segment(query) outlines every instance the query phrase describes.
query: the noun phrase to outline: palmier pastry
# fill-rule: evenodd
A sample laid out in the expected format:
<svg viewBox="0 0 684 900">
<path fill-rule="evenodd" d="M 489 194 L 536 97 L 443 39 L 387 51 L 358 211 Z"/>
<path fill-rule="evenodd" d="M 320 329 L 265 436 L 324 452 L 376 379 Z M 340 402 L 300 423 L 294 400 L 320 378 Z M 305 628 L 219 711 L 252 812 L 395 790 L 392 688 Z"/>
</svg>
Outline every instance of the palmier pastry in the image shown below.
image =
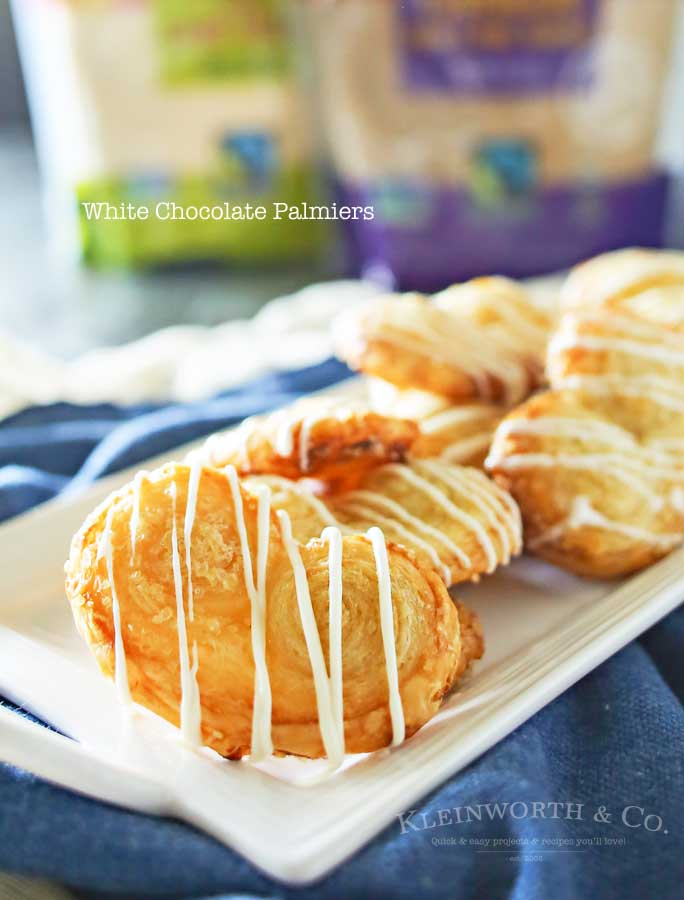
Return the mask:
<svg viewBox="0 0 684 900">
<path fill-rule="evenodd" d="M 548 375 L 553 388 L 577 389 L 600 396 L 616 398 L 616 403 L 628 399 L 641 417 L 665 419 L 672 415 L 676 421 L 684 410 L 684 253 L 629 250 L 603 256 L 584 264 L 571 274 L 563 291 L 565 312 L 548 348 Z"/>
<path fill-rule="evenodd" d="M 645 320 L 667 325 L 684 325 L 684 252 L 629 248 L 597 256 L 575 267 L 566 280 L 561 292 L 561 310 L 565 312 L 573 310 L 607 308 L 617 312 L 630 312 Z"/>
<path fill-rule="evenodd" d="M 292 521 L 293 532 L 298 541 L 305 542 L 320 534 L 322 528 L 333 525 L 348 533 L 363 532 L 378 525 L 389 540 L 412 549 L 425 565 L 433 566 L 448 585 L 477 578 L 508 562 L 521 548 L 521 529 L 519 512 L 512 498 L 480 471 L 433 460 L 417 460 L 406 464 L 388 464 L 367 472 L 357 489 L 317 498 L 306 486 L 271 476 L 247 479 L 245 485 L 250 491 L 263 484 L 273 488 L 273 506 L 285 510 Z"/>
<path fill-rule="evenodd" d="M 450 408 L 453 404 L 447 397 L 414 388 L 401 388 L 379 377 L 367 376 L 364 382 L 369 407 L 380 414 L 393 417 L 421 420 L 429 416 Z"/>
<path fill-rule="evenodd" d="M 200 452 L 207 463 L 217 467 L 233 465 L 241 475 L 266 473 L 294 479 L 307 477 L 338 486 L 358 478 L 368 469 L 384 462 L 403 459 L 419 433 L 417 425 L 409 420 L 383 416 L 355 404 L 349 405 L 338 399 L 322 397 L 304 399 L 264 417 L 246 419 L 239 428 L 211 437 Z"/>
<path fill-rule="evenodd" d="M 511 413 L 498 427 L 486 467 L 518 502 L 524 519 L 525 549 L 566 569 L 586 576 L 607 577 L 631 573 L 653 562 L 680 543 L 684 535 L 684 467 L 680 453 L 684 447 L 684 412 L 663 420 L 654 406 L 650 418 L 639 399 L 617 401 L 615 396 L 599 396 L 579 391 L 549 391 L 533 397 Z"/>
<path fill-rule="evenodd" d="M 369 401 L 374 409 L 382 414 L 415 419 L 420 427 L 420 435 L 409 450 L 412 458 L 424 458 L 439 457 L 445 461 L 463 465 L 481 467 L 489 449 L 495 428 L 506 412 L 505 407 L 484 403 L 471 403 L 454 406 L 446 398 L 413 389 L 401 390 L 381 379 L 371 378 L 368 388 Z"/>
<path fill-rule="evenodd" d="M 224 756 L 261 758 L 273 751 L 340 761 L 344 752 L 366 752 L 398 742 L 415 731 L 435 713 L 442 699 L 467 661 L 463 653 L 481 653 L 478 625 L 465 615 L 467 640 L 461 640 L 458 611 L 440 578 L 419 564 L 411 551 L 386 542 L 377 527 L 364 535 L 344 535 L 334 527 L 303 547 L 292 538 L 288 514 L 271 510 L 269 490 L 245 491 L 234 468 L 207 469 L 197 457 L 191 466 L 172 464 L 138 477 L 92 512 L 73 540 L 65 584 L 77 626 L 105 674 L 115 679 L 119 695 L 126 704 L 131 699 L 179 726 L 189 744 L 204 743 Z"/>
<path fill-rule="evenodd" d="M 521 551 L 522 535 L 519 511 L 511 496 L 478 470 L 426 459 L 412 461 L 406 464 L 389 464 L 367 472 L 357 489 L 328 498 L 328 506 L 337 520 L 353 530 L 364 530 L 372 525 L 380 526 L 389 539 L 410 547 L 427 562 L 432 563 L 448 585 L 467 580 L 476 580 L 482 573 L 491 573 Z"/>
<path fill-rule="evenodd" d="M 532 302 L 522 287 L 505 278 L 482 278 L 446 290 L 431 300 L 419 294 L 392 295 L 375 300 L 365 309 L 344 314 L 337 326 L 339 355 L 353 368 L 382 378 L 402 388 L 414 388 L 444 396 L 457 403 L 480 399 L 511 404 L 523 399 L 540 383 L 543 375 L 543 358 L 550 325 L 548 314 Z"/>
<path fill-rule="evenodd" d="M 452 407 L 423 419 L 419 422 L 420 436 L 413 445 L 410 454 L 412 458 L 426 458 L 439 457 L 442 461 L 467 466 L 481 467 L 491 445 L 495 429 L 506 412 L 502 407 L 491 404 L 479 403 Z"/>
</svg>

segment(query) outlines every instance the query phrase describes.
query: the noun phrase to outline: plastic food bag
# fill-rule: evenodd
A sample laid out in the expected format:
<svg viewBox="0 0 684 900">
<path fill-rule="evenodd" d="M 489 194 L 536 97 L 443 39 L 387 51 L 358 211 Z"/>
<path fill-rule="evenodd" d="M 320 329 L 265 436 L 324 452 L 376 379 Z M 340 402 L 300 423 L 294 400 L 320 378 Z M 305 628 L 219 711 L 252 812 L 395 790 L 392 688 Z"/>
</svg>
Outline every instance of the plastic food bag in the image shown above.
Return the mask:
<svg viewBox="0 0 684 900">
<path fill-rule="evenodd" d="M 324 133 L 343 202 L 374 206 L 375 218 L 348 223 L 358 267 L 383 272 L 403 286 L 429 290 L 472 275 L 496 271 L 521 276 L 555 270 L 603 250 L 630 244 L 657 245 L 661 240 L 667 182 L 654 157 L 672 38 L 676 0 L 344 0 L 307 4 L 307 21 L 315 49 Z"/>
<path fill-rule="evenodd" d="M 280 261 L 309 255 L 319 242 L 320 224 L 313 220 L 229 219 L 225 204 L 303 203 L 316 197 L 310 154 L 310 133 L 304 101 L 294 79 L 284 0 L 206 0 L 190 3 L 180 0 L 91 0 L 15 0 L 13 7 L 46 194 L 51 235 L 70 251 L 93 265 L 144 265 L 220 259 L 245 263 Z M 122 217 L 103 216 L 93 204 L 106 204 L 124 211 Z M 150 210 L 145 219 L 136 213 L 142 206 Z"/>
</svg>

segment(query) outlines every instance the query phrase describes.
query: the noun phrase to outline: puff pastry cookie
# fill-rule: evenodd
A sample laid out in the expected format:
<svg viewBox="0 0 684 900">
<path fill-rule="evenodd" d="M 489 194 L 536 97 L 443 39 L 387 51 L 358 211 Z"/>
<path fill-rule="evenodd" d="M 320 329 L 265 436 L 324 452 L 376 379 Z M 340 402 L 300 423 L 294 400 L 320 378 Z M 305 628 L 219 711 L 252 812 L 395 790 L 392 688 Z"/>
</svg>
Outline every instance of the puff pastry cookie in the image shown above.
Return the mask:
<svg viewBox="0 0 684 900">
<path fill-rule="evenodd" d="M 482 278 L 452 287 L 431 299 L 417 294 L 393 295 L 376 300 L 365 310 L 344 315 L 338 324 L 338 353 L 353 368 L 384 379 L 399 387 L 418 389 L 447 397 L 455 404 L 478 399 L 512 404 L 524 398 L 541 382 L 545 349 L 551 322 L 547 311 L 534 304 L 521 286 L 505 278 Z"/>
<path fill-rule="evenodd" d="M 677 429 L 651 434 L 643 432 L 639 418 L 630 417 L 627 409 L 616 407 L 612 398 L 597 397 L 577 391 L 549 391 L 532 398 L 508 416 L 498 427 L 486 467 L 515 498 L 524 518 L 525 549 L 570 571 L 596 577 L 612 577 L 636 571 L 662 557 L 684 539 L 684 468 L 680 456 L 684 445 L 684 418 Z"/>
<path fill-rule="evenodd" d="M 268 473 L 292 479 L 307 477 L 338 486 L 358 478 L 367 470 L 384 462 L 403 459 L 420 431 L 412 420 L 383 416 L 360 405 L 324 397 L 302 399 L 291 406 L 266 416 L 249 418 L 238 428 L 209 438 L 200 454 L 208 464 L 218 467 L 233 464 L 241 475 Z"/>
<path fill-rule="evenodd" d="M 628 248 L 595 257 L 574 268 L 566 280 L 561 293 L 561 310 L 567 311 L 585 308 L 595 309 L 604 307 L 616 311 L 635 313 L 643 319 L 670 325 L 684 324 L 684 253 L 677 251 L 667 251 L 636 248 Z"/>
<path fill-rule="evenodd" d="M 371 378 L 368 387 L 369 402 L 376 411 L 386 415 L 417 420 L 420 431 L 420 435 L 410 448 L 410 457 L 415 458 L 427 458 L 438 457 L 445 461 L 468 466 L 482 467 L 493 437 L 495 427 L 507 412 L 505 407 L 482 402 L 454 405 L 446 398 L 426 392 L 412 389 L 401 390 L 381 379 Z"/>
<path fill-rule="evenodd" d="M 590 260 L 572 272 L 563 291 L 563 316 L 548 349 L 548 374 L 553 390 L 533 398 L 509 415 L 498 427 L 486 467 L 517 499 L 523 516 L 527 549 L 581 575 L 614 576 L 636 571 L 666 554 L 684 538 L 684 270 L 684 254 L 627 250 Z"/>
<path fill-rule="evenodd" d="M 496 427 L 506 413 L 502 407 L 491 404 L 479 403 L 450 407 L 443 411 L 422 419 L 419 423 L 420 435 L 411 448 L 411 457 L 415 459 L 436 457 L 445 462 L 468 466 L 482 467 L 491 444 Z"/>
<path fill-rule="evenodd" d="M 563 293 L 566 310 L 548 348 L 548 375 L 553 388 L 577 389 L 599 396 L 616 398 L 616 402 L 628 401 L 637 415 L 647 419 L 676 417 L 684 411 L 684 253 L 629 250 L 604 256 L 585 264 L 572 274 Z"/>
<path fill-rule="evenodd" d="M 367 472 L 357 488 L 326 497 L 317 497 L 303 485 L 271 476 L 246 480 L 246 487 L 251 490 L 264 483 L 273 489 L 273 502 L 276 507 L 286 510 L 293 524 L 293 532 L 299 541 L 304 542 L 318 535 L 322 528 L 333 525 L 348 533 L 363 532 L 373 526 L 380 526 L 388 539 L 412 549 L 423 564 L 434 567 L 448 585 L 467 580 L 476 580 L 482 573 L 491 573 L 500 565 L 506 564 L 522 549 L 520 513 L 510 495 L 478 470 L 444 463 L 438 460 L 415 460 L 405 464 L 388 464 Z"/>
<path fill-rule="evenodd" d="M 75 537 L 66 567 L 66 587 L 76 623 L 105 674 L 114 678 L 122 701 L 133 700 L 179 726 L 189 744 L 206 744 L 224 756 L 261 758 L 272 751 L 340 761 L 345 751 L 364 752 L 402 741 L 430 718 L 469 658 L 482 652 L 478 623 L 464 612 L 464 636 L 460 632 L 458 612 L 442 580 L 404 548 L 385 541 L 379 529 L 352 536 L 331 528 L 304 546 L 293 539 L 288 514 L 271 510 L 269 490 L 246 491 L 232 466 L 218 472 L 196 459 L 191 466 L 174 464 L 141 475 L 94 510 Z"/>
</svg>

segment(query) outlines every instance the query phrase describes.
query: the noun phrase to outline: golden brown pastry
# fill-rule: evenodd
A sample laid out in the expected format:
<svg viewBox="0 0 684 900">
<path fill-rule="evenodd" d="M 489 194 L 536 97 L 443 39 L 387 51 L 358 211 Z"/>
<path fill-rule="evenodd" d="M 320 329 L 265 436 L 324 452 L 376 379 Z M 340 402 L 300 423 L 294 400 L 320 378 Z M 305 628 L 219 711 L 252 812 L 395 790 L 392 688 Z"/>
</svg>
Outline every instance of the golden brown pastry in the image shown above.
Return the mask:
<svg viewBox="0 0 684 900">
<path fill-rule="evenodd" d="M 373 409 L 381 414 L 417 420 L 420 430 L 420 437 L 411 445 L 410 454 L 411 458 L 427 458 L 438 457 L 446 461 L 463 465 L 481 467 L 489 449 L 495 428 L 507 411 L 505 407 L 486 403 L 472 403 L 453 405 L 447 398 L 414 389 L 401 390 L 379 378 L 369 378 L 368 393 L 369 401 Z"/>
<path fill-rule="evenodd" d="M 505 414 L 505 409 L 497 405 L 481 403 L 450 407 L 443 411 L 427 417 L 419 421 L 420 435 L 411 448 L 411 457 L 415 459 L 437 457 L 445 462 L 468 466 L 482 467 L 490 447 L 496 427 Z"/>
<path fill-rule="evenodd" d="M 204 743 L 224 756 L 261 758 L 272 751 L 340 761 L 344 752 L 369 752 L 411 735 L 435 713 L 458 672 L 482 647 L 478 625 L 465 613 L 468 638 L 464 650 L 459 629 L 459 615 L 442 581 L 403 547 L 386 543 L 378 528 L 365 535 L 344 535 L 334 528 L 304 546 L 292 539 L 287 514 L 271 510 L 268 489 L 244 490 L 233 467 L 218 471 L 195 460 L 191 466 L 172 464 L 137 478 L 97 507 L 75 536 L 66 568 L 66 587 L 77 627 L 90 646 L 104 674 L 114 678 L 124 703 L 129 698 L 177 725 L 190 744 Z"/>
<path fill-rule="evenodd" d="M 401 388 L 412 388 L 444 396 L 456 404 L 479 399 L 510 404 L 522 399 L 541 383 L 545 348 L 551 323 L 548 313 L 533 303 L 521 286 L 505 278 L 483 278 L 449 288 L 431 300 L 419 294 L 392 295 L 375 300 L 366 309 L 345 314 L 338 323 L 338 350 L 340 357 L 357 370 L 382 378 Z"/>
<path fill-rule="evenodd" d="M 246 419 L 239 428 L 210 437 L 201 453 L 208 464 L 218 467 L 233 464 L 241 475 L 270 474 L 295 479 L 305 477 L 320 480 L 331 486 L 355 481 L 368 469 L 387 461 L 403 459 L 418 434 L 418 426 L 410 420 L 382 416 L 354 403 L 348 404 L 338 398 L 314 397 L 301 400 L 291 406 L 264 417 Z"/>
<path fill-rule="evenodd" d="M 684 413 L 662 417 L 657 406 L 651 406 L 652 418 L 641 401 L 567 390 L 540 393 L 512 412 L 498 427 L 486 467 L 513 496 L 522 511 L 526 550 L 564 568 L 582 575 L 609 577 L 632 573 L 665 555 L 684 539 Z"/>
<path fill-rule="evenodd" d="M 428 458 L 401 464 L 388 464 L 368 472 L 357 488 L 318 498 L 302 484 L 268 476 L 260 476 L 245 480 L 245 488 L 252 490 L 266 483 L 273 491 L 273 506 L 287 511 L 292 523 L 293 533 L 299 542 L 305 542 L 319 535 L 323 528 L 334 525 L 346 533 L 364 532 L 372 526 L 379 526 L 389 541 L 409 547 L 424 565 L 434 567 L 448 585 L 467 580 L 476 580 L 482 573 L 490 573 L 519 553 L 522 545 L 522 532 L 519 512 L 513 499 L 499 486 L 480 471 Z"/>
<path fill-rule="evenodd" d="M 598 311 L 584 310 L 562 316 L 559 328 L 549 345 L 548 360 L 549 381 L 557 389 L 579 390 L 603 399 L 615 398 L 615 404 L 629 401 L 635 407 L 640 406 L 643 415 L 652 416 L 651 407 L 659 407 L 661 418 L 684 413 L 684 329 L 653 324 L 631 313 L 618 313 L 604 308 Z"/>
<path fill-rule="evenodd" d="M 627 250 L 599 257 L 584 264 L 571 273 L 563 290 L 564 315 L 548 349 L 548 373 L 552 388 L 578 389 L 591 394 L 639 403 L 642 414 L 652 417 L 651 405 L 659 407 L 661 418 L 684 412 L 684 253 L 640 250 Z"/>
<path fill-rule="evenodd" d="M 460 660 L 456 674 L 456 680 L 465 674 L 471 663 L 483 657 L 485 645 L 482 627 L 478 616 L 468 606 L 456 599 L 455 604 L 458 612 L 460 628 L 461 650 Z"/>
<path fill-rule="evenodd" d="M 666 554 L 684 538 L 684 276 L 684 254 L 631 249 L 603 255 L 576 267 L 562 289 L 562 316 L 548 346 L 547 371 L 552 390 L 528 401 L 509 415 L 498 428 L 485 467 L 516 497 L 523 515 L 526 549 L 576 573 L 598 576 L 616 576 L 638 570 Z"/>
<path fill-rule="evenodd" d="M 510 495 L 478 470 L 426 459 L 412 461 L 406 464 L 389 464 L 368 472 L 356 490 L 348 491 L 329 498 L 327 504 L 336 519 L 349 529 L 362 531 L 373 525 L 381 527 L 389 540 L 409 546 L 427 565 L 431 563 L 449 585 L 468 580 L 476 580 L 482 573 L 490 573 L 519 553 L 522 546 L 522 533 L 519 510 Z"/>
<path fill-rule="evenodd" d="M 684 252 L 629 248 L 597 256 L 575 267 L 566 280 L 561 293 L 561 310 L 565 312 L 584 308 L 596 310 L 605 307 L 617 312 L 631 312 L 646 320 L 672 325 L 684 323 Z"/>
<path fill-rule="evenodd" d="M 363 381 L 369 407 L 375 411 L 383 415 L 401 418 L 406 418 L 418 421 L 429 416 L 448 409 L 453 405 L 449 399 L 443 396 L 413 388 L 402 389 L 381 378 L 373 376 L 366 376 Z"/>
</svg>

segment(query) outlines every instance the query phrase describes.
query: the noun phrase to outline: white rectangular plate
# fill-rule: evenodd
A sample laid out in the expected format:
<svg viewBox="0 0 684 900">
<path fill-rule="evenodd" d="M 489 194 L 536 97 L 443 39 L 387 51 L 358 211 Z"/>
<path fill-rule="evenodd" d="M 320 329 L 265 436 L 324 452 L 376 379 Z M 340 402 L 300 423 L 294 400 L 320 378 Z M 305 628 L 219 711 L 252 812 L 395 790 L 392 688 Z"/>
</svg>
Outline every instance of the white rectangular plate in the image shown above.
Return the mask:
<svg viewBox="0 0 684 900">
<path fill-rule="evenodd" d="M 190 751 L 182 746 L 174 728 L 140 711 L 132 728 L 123 724 L 112 686 L 103 679 L 75 630 L 63 590 L 63 566 L 71 536 L 93 506 L 132 475 L 128 471 L 98 483 L 84 494 L 59 499 L 0 528 L 0 691 L 80 743 L 31 723 L 14 713 L 0 710 L 0 758 L 77 791 L 141 811 L 172 815 L 190 822 L 237 850 L 268 875 L 293 884 L 304 884 L 325 875 L 428 792 L 475 758 L 684 600 L 684 554 L 679 550 L 643 573 L 620 584 L 581 580 L 526 558 L 475 585 L 460 588 L 459 595 L 480 614 L 487 644 L 485 657 L 427 727 L 400 747 L 368 756 L 350 757 L 341 771 L 319 783 L 305 784 L 324 767 L 323 763 L 282 758 L 259 767 L 223 760 L 208 750 Z"/>
</svg>

